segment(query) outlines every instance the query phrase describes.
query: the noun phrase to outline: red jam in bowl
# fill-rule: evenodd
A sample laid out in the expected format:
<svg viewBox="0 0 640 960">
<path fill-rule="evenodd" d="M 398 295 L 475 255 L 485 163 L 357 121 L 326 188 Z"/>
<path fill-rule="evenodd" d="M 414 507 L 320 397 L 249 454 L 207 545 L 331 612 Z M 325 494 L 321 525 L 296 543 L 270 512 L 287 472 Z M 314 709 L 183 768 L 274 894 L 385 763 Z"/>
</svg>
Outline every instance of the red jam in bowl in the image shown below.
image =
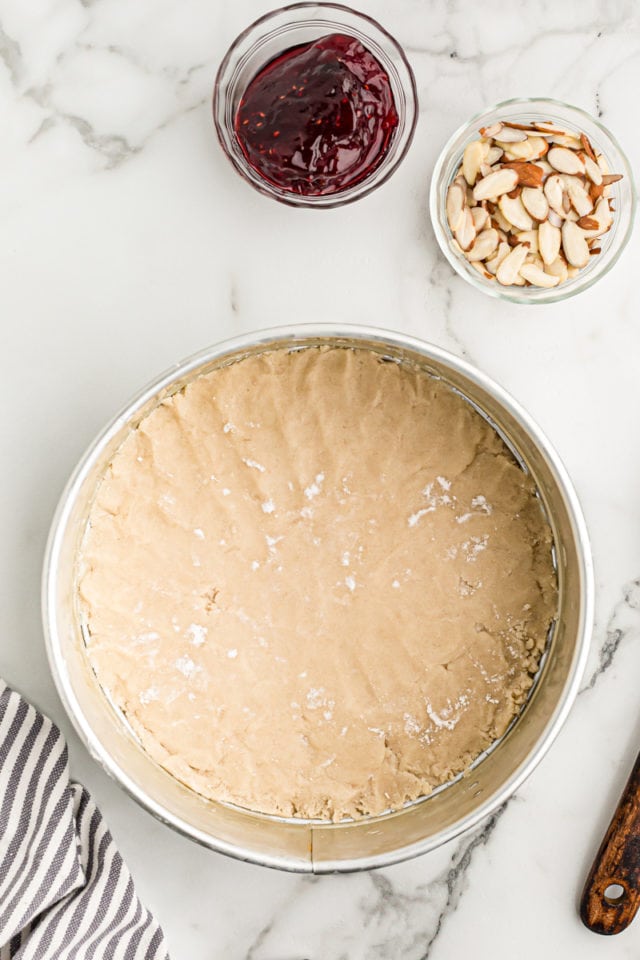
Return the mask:
<svg viewBox="0 0 640 960">
<path fill-rule="evenodd" d="M 263 179 L 287 192 L 308 196 L 329 195 L 344 191 L 366 179 L 381 163 L 391 145 L 398 123 L 398 116 L 388 76 L 378 60 L 354 37 L 332 33 L 312 43 L 290 48 L 266 64 L 249 83 L 238 106 L 234 124 L 237 140 L 249 164 Z"/>
</svg>

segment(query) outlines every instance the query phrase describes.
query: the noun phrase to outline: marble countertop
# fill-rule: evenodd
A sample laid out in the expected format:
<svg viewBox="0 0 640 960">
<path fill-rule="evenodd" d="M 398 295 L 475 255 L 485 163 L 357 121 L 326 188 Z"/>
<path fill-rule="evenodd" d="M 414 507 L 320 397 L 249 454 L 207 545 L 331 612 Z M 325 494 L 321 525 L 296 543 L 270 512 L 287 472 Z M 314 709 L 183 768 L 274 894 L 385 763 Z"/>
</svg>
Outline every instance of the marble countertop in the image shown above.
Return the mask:
<svg viewBox="0 0 640 960">
<path fill-rule="evenodd" d="M 582 928 L 575 907 L 584 876 L 640 744 L 640 438 L 638 434 L 640 330 L 636 281 L 640 234 L 637 230 L 618 266 L 592 289 L 565 304 L 521 308 L 484 297 L 454 275 L 437 248 L 427 211 L 429 177 L 438 151 L 455 127 L 485 106 L 510 96 L 553 95 L 598 115 L 618 135 L 636 170 L 640 161 L 637 91 L 640 87 L 640 10 L 635 2 L 449 2 L 360 0 L 360 7 L 381 20 L 405 46 L 416 74 L 422 111 L 415 140 L 403 165 L 383 188 L 354 205 L 321 214 L 285 208 L 253 192 L 234 172 L 217 146 L 211 123 L 210 96 L 215 69 L 232 38 L 269 5 L 261 0 L 137 0 L 0 0 L 0 288 L 3 373 L 0 571 L 0 675 L 49 713 L 68 736 L 73 774 L 90 788 L 105 814 L 145 899 L 165 928 L 175 960 L 443 960 L 470 952 L 484 958 L 636 957 L 640 948 L 640 923 L 607 943 Z M 94 765 L 72 731 L 54 689 L 45 658 L 39 612 L 39 576 L 46 533 L 61 488 L 85 446 L 130 394 L 159 371 L 211 342 L 256 328 L 302 320 L 370 323 L 422 337 L 472 361 L 508 388 L 539 422 L 561 454 L 580 494 L 591 535 L 597 580 L 597 610 L 591 655 L 580 696 L 555 746 L 515 797 L 482 828 L 421 859 L 376 872 L 348 876 L 301 878 L 235 862 L 197 847 L 151 819 Z"/>
</svg>

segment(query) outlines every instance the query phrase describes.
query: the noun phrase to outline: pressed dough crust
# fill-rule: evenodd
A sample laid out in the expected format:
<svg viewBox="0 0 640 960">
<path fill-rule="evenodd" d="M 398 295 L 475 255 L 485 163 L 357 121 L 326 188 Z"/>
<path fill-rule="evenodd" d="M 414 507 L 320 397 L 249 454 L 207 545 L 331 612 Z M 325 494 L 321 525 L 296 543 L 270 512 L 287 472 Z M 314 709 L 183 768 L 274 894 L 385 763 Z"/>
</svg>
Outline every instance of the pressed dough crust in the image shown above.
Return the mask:
<svg viewBox="0 0 640 960">
<path fill-rule="evenodd" d="M 238 361 L 197 379 L 151 412 L 118 449 L 96 495 L 83 545 L 79 589 L 88 630 L 87 651 L 100 682 L 123 712 L 149 754 L 175 776 L 203 796 L 271 814 L 329 818 L 377 814 L 425 794 L 462 771 L 507 728 L 527 696 L 558 601 L 549 530 L 531 482 L 491 426 L 464 400 L 443 383 L 410 366 L 387 362 L 366 349 L 323 347 L 294 351 L 278 350 Z"/>
</svg>

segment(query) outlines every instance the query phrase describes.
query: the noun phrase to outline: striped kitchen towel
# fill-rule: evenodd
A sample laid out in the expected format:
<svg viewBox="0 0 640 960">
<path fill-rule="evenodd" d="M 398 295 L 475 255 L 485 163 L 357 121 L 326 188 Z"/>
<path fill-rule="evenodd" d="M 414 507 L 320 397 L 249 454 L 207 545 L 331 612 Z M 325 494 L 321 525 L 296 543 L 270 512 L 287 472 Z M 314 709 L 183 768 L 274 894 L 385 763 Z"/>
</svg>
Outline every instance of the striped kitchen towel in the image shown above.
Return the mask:
<svg viewBox="0 0 640 960">
<path fill-rule="evenodd" d="M 0 960 L 168 960 L 168 953 L 161 928 L 136 896 L 131 876 L 100 813 L 85 788 L 69 781 L 67 747 L 58 728 L 0 680 Z"/>
</svg>

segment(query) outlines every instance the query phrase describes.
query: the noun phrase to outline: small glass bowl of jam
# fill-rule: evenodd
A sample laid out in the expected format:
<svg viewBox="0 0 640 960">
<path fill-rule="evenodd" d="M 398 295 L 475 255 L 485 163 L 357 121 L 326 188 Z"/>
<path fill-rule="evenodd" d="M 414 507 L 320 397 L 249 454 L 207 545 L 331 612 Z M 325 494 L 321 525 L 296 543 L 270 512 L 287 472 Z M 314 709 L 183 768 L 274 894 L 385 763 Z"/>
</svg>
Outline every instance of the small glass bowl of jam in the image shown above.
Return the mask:
<svg viewBox="0 0 640 960">
<path fill-rule="evenodd" d="M 408 150 L 417 120 L 417 96 L 413 72 L 400 45 L 373 19 L 339 4 L 303 2 L 274 11 L 258 19 L 234 41 L 219 68 L 214 89 L 213 111 L 218 138 L 227 156 L 241 176 L 262 193 L 292 206 L 328 208 L 351 202 L 371 192 L 392 174 Z"/>
</svg>

